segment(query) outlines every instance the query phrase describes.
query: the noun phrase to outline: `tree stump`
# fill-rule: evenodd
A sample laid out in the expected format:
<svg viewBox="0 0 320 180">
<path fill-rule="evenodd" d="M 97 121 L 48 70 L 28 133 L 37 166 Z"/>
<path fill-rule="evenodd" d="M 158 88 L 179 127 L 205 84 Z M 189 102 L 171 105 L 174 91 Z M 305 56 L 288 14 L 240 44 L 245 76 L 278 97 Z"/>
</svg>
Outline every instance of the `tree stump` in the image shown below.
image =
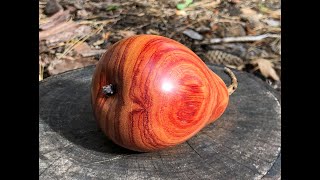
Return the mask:
<svg viewBox="0 0 320 180">
<path fill-rule="evenodd" d="M 39 174 L 39 179 L 145 179 L 228 179 L 281 179 L 281 116 L 280 95 L 264 82 L 249 73 L 233 70 L 238 79 L 239 85 L 235 93 L 231 95 L 229 104 L 225 113 L 216 121 L 203 129 L 191 139 L 184 143 L 171 148 L 156 152 L 148 153 L 138 153 L 120 147 L 111 142 L 98 128 L 93 115 L 90 102 L 90 87 L 94 66 L 74 70 L 48 78 L 39 83 L 39 147 L 39 161 L 40 165 Z M 223 71 L 223 67 L 207 65 L 229 85 L 231 80 Z"/>
</svg>

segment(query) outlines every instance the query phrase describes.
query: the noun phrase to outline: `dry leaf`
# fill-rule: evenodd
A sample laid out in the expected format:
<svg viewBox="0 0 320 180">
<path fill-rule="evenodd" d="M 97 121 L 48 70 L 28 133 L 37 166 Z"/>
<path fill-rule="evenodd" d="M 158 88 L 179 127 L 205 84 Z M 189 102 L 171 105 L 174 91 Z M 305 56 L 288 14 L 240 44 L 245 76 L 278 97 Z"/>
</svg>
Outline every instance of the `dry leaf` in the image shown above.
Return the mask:
<svg viewBox="0 0 320 180">
<path fill-rule="evenodd" d="M 187 11 L 194 10 L 194 9 L 199 7 L 204 8 L 214 8 L 218 6 L 220 4 L 221 0 L 211 1 L 213 0 L 204 0 L 196 2 L 195 2 L 190 5 L 186 8 L 183 10 Z"/>
<path fill-rule="evenodd" d="M 119 29 L 118 34 L 124 38 L 125 38 L 136 35 L 136 32 L 135 31 L 125 30 L 120 30 Z"/>
<path fill-rule="evenodd" d="M 92 58 L 82 58 L 74 60 L 63 59 L 59 59 L 61 60 L 56 59 L 53 61 L 51 63 L 48 68 L 48 73 L 51 75 L 59 74 L 63 72 L 75 69 L 84 67 L 95 64 L 98 62 Z"/>
<path fill-rule="evenodd" d="M 79 54 L 81 54 L 86 51 L 90 51 L 91 49 L 91 47 L 85 42 L 78 45 L 79 46 L 74 47 L 74 51 Z"/>
<path fill-rule="evenodd" d="M 103 39 L 99 39 L 101 40 L 97 40 L 97 41 L 93 43 L 93 46 L 98 46 L 104 43 L 106 41 Z"/>
<path fill-rule="evenodd" d="M 238 4 L 242 1 L 239 0 L 227 0 L 232 3 Z"/>
<path fill-rule="evenodd" d="M 272 11 L 270 12 L 270 16 L 276 19 L 281 19 L 281 10 L 279 9 L 280 10 Z"/>
<path fill-rule="evenodd" d="M 160 35 L 160 33 L 156 30 L 152 29 L 148 29 L 146 33 L 147 34 Z"/>
<path fill-rule="evenodd" d="M 249 35 L 254 35 L 256 34 L 256 30 L 263 28 L 264 26 L 260 21 L 261 17 L 262 19 L 262 14 L 260 14 L 256 11 L 250 8 L 242 8 L 241 10 L 242 12 L 241 17 L 247 20 L 246 27 L 246 29 Z"/>
<path fill-rule="evenodd" d="M 43 71 L 44 67 L 40 64 L 42 63 L 39 63 L 39 81 L 43 80 L 43 73 L 44 69 Z"/>
<path fill-rule="evenodd" d="M 202 40 L 203 38 L 203 36 L 197 32 L 191 29 L 187 29 L 182 32 L 182 33 L 193 39 L 198 40 Z"/>
<path fill-rule="evenodd" d="M 267 14 L 272 18 L 277 19 L 281 19 L 281 9 L 276 10 L 274 11 L 270 9 L 265 7 L 261 7 L 260 10 L 262 12 Z"/>
<path fill-rule="evenodd" d="M 45 40 L 46 44 L 49 48 L 51 46 L 55 46 L 58 44 L 62 42 L 64 42 L 80 37 L 82 37 L 91 33 L 92 30 L 90 26 L 84 25 L 80 25 L 73 22 L 72 22 L 63 27 L 59 25 L 54 28 L 45 31 L 41 31 L 39 34 L 39 40 Z M 57 29 L 55 28 L 60 27 Z M 64 24 L 66 23 L 61 23 Z"/>
<path fill-rule="evenodd" d="M 111 33 L 109 32 L 107 32 L 103 35 L 103 39 L 106 40 L 108 39 Z"/>
<path fill-rule="evenodd" d="M 46 19 L 44 19 L 40 22 L 39 29 L 44 30 L 46 30 L 51 28 L 63 22 L 66 22 L 70 17 L 70 11 L 68 10 L 64 11 L 62 10 L 58 12 L 52 16 Z"/>
<path fill-rule="evenodd" d="M 257 15 L 257 12 L 254 10 L 250 8 L 246 7 L 247 8 L 241 8 L 241 11 L 244 16 L 253 16 Z"/>
<path fill-rule="evenodd" d="M 72 21 L 66 21 L 68 22 L 63 22 L 50 28 L 46 30 L 42 31 L 39 32 L 39 40 L 42 40 L 59 33 L 62 32 L 64 32 L 68 30 L 72 30 L 76 29 L 79 25 L 76 23 Z"/>
<path fill-rule="evenodd" d="M 258 66 L 255 68 L 258 68 L 263 76 L 267 78 L 270 77 L 275 80 L 278 81 L 279 81 L 280 78 L 279 77 L 276 73 L 276 71 L 274 70 L 272 62 L 268 60 L 264 59 L 257 59 L 252 62 L 252 64 Z"/>
<path fill-rule="evenodd" d="M 77 17 L 82 19 L 86 19 L 87 17 L 91 16 L 92 13 L 87 11 L 84 9 L 80 10 L 78 10 L 77 13 Z"/>
<path fill-rule="evenodd" d="M 139 17 L 144 16 L 146 14 L 144 13 L 140 13 L 136 15 Z"/>
<path fill-rule="evenodd" d="M 49 16 L 54 14 L 58 12 L 58 11 L 63 9 L 63 8 L 59 3 L 57 0 L 48 0 L 46 5 L 45 6 L 44 12 L 46 15 L 50 15 Z"/>
<path fill-rule="evenodd" d="M 177 16 L 186 16 L 187 15 L 186 11 L 182 10 L 176 10 L 175 12 Z"/>
<path fill-rule="evenodd" d="M 99 55 L 103 54 L 105 51 L 106 50 L 100 49 L 91 49 L 90 51 L 86 51 L 81 53 L 82 57 L 87 57 Z"/>
<path fill-rule="evenodd" d="M 83 57 L 88 57 L 102 54 L 106 51 L 105 50 L 99 49 L 91 49 L 91 48 L 88 44 L 84 42 L 85 43 L 82 43 L 74 48 L 75 52 L 76 52 L 82 56 Z"/>
</svg>

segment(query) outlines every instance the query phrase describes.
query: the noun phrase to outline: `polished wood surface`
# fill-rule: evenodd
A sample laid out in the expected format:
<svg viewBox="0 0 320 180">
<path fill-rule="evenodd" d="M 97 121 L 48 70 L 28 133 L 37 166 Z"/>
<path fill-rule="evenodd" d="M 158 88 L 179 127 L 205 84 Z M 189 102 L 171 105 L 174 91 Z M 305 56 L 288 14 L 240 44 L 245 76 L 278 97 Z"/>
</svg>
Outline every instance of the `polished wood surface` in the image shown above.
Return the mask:
<svg viewBox="0 0 320 180">
<path fill-rule="evenodd" d="M 193 136 L 208 124 L 214 121 L 222 115 L 228 105 L 229 97 L 226 86 L 222 79 L 210 70 L 195 53 L 183 45 L 173 40 L 164 37 L 152 35 L 138 35 L 122 40 L 110 47 L 100 60 L 95 70 L 92 81 L 91 95 L 94 114 L 98 124 L 106 135 L 117 144 L 121 146 L 132 150 L 145 152 L 157 150 L 176 145 L 186 141 Z M 115 85 L 116 94 L 108 97 L 102 93 L 102 87 L 109 84 Z"/>
</svg>

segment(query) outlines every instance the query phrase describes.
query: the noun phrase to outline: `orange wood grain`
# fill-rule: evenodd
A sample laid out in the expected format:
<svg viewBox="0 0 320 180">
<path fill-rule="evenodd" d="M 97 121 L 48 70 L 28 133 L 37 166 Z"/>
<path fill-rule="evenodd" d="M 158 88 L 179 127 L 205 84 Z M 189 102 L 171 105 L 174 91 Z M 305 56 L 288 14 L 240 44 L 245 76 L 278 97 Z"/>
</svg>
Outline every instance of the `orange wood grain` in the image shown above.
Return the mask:
<svg viewBox="0 0 320 180">
<path fill-rule="evenodd" d="M 210 70 L 196 54 L 183 45 L 171 39 L 160 36 L 150 35 L 137 35 L 120 41 L 110 47 L 97 64 L 92 80 L 91 97 L 92 105 L 97 122 L 105 134 L 113 141 L 119 145 L 132 150 L 145 152 L 157 150 L 176 145 L 189 139 L 208 124 L 214 121 L 222 115 L 226 108 L 228 103 L 229 97 L 226 86 L 222 79 Z M 116 92 L 113 96 L 107 97 L 102 93 L 102 86 L 112 84 L 116 86 Z"/>
</svg>

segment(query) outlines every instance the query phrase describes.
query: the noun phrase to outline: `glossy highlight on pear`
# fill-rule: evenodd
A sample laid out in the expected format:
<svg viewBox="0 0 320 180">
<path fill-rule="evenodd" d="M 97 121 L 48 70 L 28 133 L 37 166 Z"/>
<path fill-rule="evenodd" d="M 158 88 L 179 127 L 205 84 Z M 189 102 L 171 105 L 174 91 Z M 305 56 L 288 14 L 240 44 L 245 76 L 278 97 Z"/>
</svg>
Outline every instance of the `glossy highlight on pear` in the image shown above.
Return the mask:
<svg viewBox="0 0 320 180">
<path fill-rule="evenodd" d="M 119 41 L 110 47 L 101 58 L 98 63 L 92 78 L 91 93 L 91 99 L 94 115 L 100 128 L 112 141 L 121 146 L 136 151 L 145 152 L 154 151 L 177 145 L 184 142 L 193 136 L 207 125 L 220 117 L 223 113 L 228 105 L 229 97 L 227 87 L 220 77 L 210 70 L 200 58 L 196 54 L 186 47 L 178 42 L 171 39 L 160 36 L 152 35 L 137 35 Z M 111 84 L 115 89 L 115 93 L 109 96 L 103 93 L 103 87 Z"/>
</svg>

